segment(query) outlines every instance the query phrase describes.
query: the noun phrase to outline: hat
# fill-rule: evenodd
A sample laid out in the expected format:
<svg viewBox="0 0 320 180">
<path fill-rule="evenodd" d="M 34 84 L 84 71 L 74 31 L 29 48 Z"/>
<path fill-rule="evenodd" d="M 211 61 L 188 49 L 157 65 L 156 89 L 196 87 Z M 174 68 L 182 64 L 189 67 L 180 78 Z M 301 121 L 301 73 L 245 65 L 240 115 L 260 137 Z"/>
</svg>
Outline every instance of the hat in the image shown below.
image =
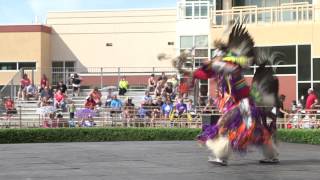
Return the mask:
<svg viewBox="0 0 320 180">
<path fill-rule="evenodd" d="M 310 93 L 314 91 L 313 88 L 309 88 L 308 91 L 308 93 Z"/>
</svg>

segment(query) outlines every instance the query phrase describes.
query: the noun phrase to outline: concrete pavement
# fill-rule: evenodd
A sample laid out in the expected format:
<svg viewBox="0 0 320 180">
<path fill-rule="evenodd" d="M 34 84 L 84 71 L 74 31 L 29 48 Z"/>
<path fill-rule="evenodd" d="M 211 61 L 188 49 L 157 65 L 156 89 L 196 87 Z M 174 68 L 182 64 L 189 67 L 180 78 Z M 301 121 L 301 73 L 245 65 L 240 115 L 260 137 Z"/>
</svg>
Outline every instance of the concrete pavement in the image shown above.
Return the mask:
<svg viewBox="0 0 320 180">
<path fill-rule="evenodd" d="M 110 142 L 88 143 L 62 143 L 40 144 L 4 144 L 0 145 L 0 180 L 65 180 L 99 180 L 103 179 L 112 180 L 190 180 L 248 180 L 260 179 L 271 180 L 320 179 L 320 146 L 282 143 L 280 145 L 280 157 L 281 163 L 277 165 L 262 165 L 257 162 L 261 157 L 260 151 L 253 149 L 246 157 L 233 156 L 227 167 L 221 167 L 208 163 L 207 160 L 209 153 L 204 147 L 199 147 L 195 141 L 168 141 L 164 142 Z"/>
</svg>

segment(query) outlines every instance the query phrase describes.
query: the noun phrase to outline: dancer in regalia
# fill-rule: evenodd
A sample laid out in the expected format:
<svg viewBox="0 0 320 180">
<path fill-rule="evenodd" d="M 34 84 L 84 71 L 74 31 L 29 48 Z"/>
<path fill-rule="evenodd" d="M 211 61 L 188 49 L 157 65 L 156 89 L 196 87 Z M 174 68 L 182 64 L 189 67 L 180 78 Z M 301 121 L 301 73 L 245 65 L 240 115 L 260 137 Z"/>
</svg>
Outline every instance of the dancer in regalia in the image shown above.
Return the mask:
<svg viewBox="0 0 320 180">
<path fill-rule="evenodd" d="M 213 157 L 209 157 L 209 161 L 217 163 L 221 165 L 227 165 L 228 160 L 232 152 L 239 152 L 244 155 L 247 151 L 249 145 L 255 145 L 261 148 L 265 158 L 259 162 L 264 163 L 278 163 L 278 152 L 273 139 L 273 135 L 275 132 L 275 118 L 269 126 L 266 122 L 267 117 L 272 117 L 268 109 L 259 107 L 275 106 L 278 95 L 278 79 L 274 77 L 272 68 L 268 68 L 268 59 L 263 62 L 258 62 L 259 57 L 256 54 L 254 47 L 254 41 L 246 29 L 240 24 L 234 24 L 229 35 L 228 43 L 225 44 L 221 41 L 215 41 L 215 57 L 205 62 L 203 66 L 192 73 L 193 79 L 199 79 L 204 80 L 213 78 L 216 81 L 219 94 L 217 98 L 217 107 L 222 115 L 216 124 L 204 125 L 201 133 L 198 137 L 198 140 L 206 145 L 212 152 Z M 260 64 L 254 76 L 251 88 L 247 83 L 243 77 L 244 70 L 255 64 Z M 183 70 L 181 65 L 186 61 L 186 54 L 183 54 L 175 59 L 173 64 L 179 69 L 181 73 L 189 74 Z"/>
</svg>

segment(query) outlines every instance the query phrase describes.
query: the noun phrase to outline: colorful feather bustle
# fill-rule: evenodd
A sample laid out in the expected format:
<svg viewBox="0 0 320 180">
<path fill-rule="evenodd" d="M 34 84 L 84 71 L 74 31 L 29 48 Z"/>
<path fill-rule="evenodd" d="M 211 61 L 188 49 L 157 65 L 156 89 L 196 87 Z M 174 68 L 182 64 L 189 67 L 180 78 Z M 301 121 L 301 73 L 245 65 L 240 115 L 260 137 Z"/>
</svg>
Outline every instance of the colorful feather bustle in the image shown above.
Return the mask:
<svg viewBox="0 0 320 180">
<path fill-rule="evenodd" d="M 198 136 L 198 140 L 203 143 L 223 137 L 225 137 L 229 140 L 231 149 L 238 152 L 245 153 L 249 145 L 255 145 L 262 146 L 266 144 L 270 144 L 272 133 L 263 125 L 264 110 L 256 106 L 258 105 L 274 105 L 276 97 L 278 94 L 278 80 L 273 76 L 273 72 L 271 68 L 267 68 L 265 64 L 261 64 L 253 78 L 253 84 L 251 87 L 247 84 L 243 75 L 243 70 L 257 63 L 257 59 L 262 59 L 258 57 L 254 47 L 254 41 L 246 29 L 242 24 L 236 24 L 232 27 L 227 44 L 219 40 L 214 42 L 217 49 L 213 59 L 207 62 L 201 67 L 193 72 L 182 70 L 183 63 L 187 61 L 187 54 L 184 53 L 173 61 L 173 65 L 178 69 L 180 73 L 190 76 L 194 79 L 206 80 L 212 78 L 216 80 L 219 94 L 215 102 L 222 115 L 216 124 L 205 124 L 202 129 L 202 133 Z M 214 142 L 209 146 L 214 146 Z"/>
</svg>

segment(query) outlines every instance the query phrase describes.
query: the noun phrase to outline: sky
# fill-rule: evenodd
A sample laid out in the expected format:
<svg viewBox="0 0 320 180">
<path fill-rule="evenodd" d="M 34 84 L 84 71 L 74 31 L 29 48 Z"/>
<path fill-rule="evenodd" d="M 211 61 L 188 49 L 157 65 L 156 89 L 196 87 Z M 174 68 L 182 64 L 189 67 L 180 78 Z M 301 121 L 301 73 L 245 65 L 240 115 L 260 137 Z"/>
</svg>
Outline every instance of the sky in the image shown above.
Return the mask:
<svg viewBox="0 0 320 180">
<path fill-rule="evenodd" d="M 38 22 L 44 23 L 46 19 L 46 15 L 48 11 L 55 11 L 78 10 L 92 10 L 115 9 L 123 9 L 146 8 L 155 8 L 176 7 L 176 0 L 0 0 L 0 25 L 13 24 L 31 24 L 35 22 L 35 17 L 37 16 Z"/>
</svg>

